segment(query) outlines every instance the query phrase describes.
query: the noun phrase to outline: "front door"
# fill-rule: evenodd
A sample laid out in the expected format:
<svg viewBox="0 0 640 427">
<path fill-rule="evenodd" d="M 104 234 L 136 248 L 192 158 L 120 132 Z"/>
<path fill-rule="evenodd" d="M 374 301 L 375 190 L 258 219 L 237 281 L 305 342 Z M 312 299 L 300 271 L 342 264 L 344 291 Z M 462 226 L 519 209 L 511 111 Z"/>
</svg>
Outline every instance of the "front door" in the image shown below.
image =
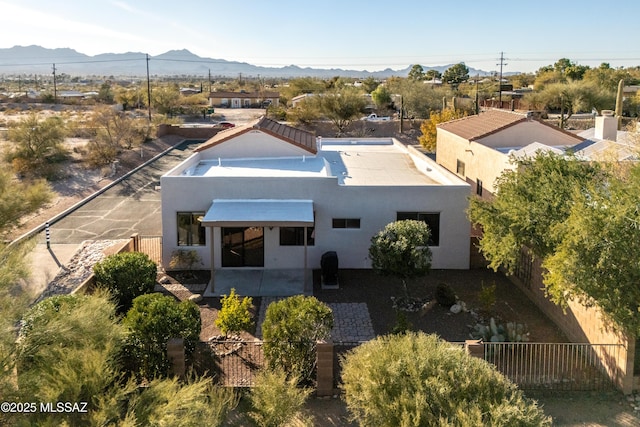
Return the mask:
<svg viewBox="0 0 640 427">
<path fill-rule="evenodd" d="M 264 267 L 264 232 L 263 227 L 234 227 L 232 228 L 222 228 L 222 267 Z"/>
</svg>

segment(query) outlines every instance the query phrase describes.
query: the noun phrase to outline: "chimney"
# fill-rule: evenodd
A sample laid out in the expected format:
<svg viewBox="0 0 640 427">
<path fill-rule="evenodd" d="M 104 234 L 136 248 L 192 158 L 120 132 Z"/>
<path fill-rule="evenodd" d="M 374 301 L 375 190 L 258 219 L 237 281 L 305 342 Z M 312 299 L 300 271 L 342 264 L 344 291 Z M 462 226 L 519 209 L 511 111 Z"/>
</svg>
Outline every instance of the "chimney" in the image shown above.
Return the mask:
<svg viewBox="0 0 640 427">
<path fill-rule="evenodd" d="M 603 140 L 616 141 L 617 137 L 617 119 L 614 115 L 614 112 L 610 110 L 602 110 L 602 115 L 595 118 L 595 138 Z"/>
</svg>

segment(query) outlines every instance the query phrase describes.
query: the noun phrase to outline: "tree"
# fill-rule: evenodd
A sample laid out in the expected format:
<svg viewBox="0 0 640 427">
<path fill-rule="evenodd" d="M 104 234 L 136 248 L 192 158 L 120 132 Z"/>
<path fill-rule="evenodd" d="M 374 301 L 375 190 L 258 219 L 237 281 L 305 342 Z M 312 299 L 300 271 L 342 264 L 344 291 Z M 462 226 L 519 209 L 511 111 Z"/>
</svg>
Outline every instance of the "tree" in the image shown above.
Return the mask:
<svg viewBox="0 0 640 427">
<path fill-rule="evenodd" d="M 141 295 L 153 292 L 155 286 L 157 274 L 157 266 L 146 254 L 138 252 L 126 252 L 112 255 L 94 265 L 93 270 L 97 286 L 108 289 L 111 292 L 120 313 L 126 313 L 131 306 L 134 299 Z"/>
<path fill-rule="evenodd" d="M 537 405 L 535 401 L 528 400 L 515 385 L 484 360 L 472 357 L 459 347 L 455 347 L 433 335 L 421 333 L 407 333 L 381 337 L 363 344 L 350 351 L 341 359 L 343 387 L 348 408 L 357 422 L 364 426 L 399 427 L 444 425 L 472 427 L 485 425 L 524 426 L 551 426 L 551 421 Z"/>
<path fill-rule="evenodd" d="M 389 78 L 386 85 L 390 93 L 401 95 L 405 111 L 409 117 L 424 118 L 428 118 L 431 111 L 438 111 L 442 109 L 442 101 L 443 97 L 449 97 L 453 95 L 451 91 L 447 88 L 439 87 L 433 87 L 433 85 L 427 85 L 420 81 L 416 81 L 408 79 Z"/>
<path fill-rule="evenodd" d="M 585 111 L 591 111 L 593 108 L 600 109 L 614 105 L 615 96 L 611 93 L 607 93 L 601 88 L 587 82 L 581 82 L 559 83 L 554 83 L 546 86 L 539 94 L 544 102 L 546 110 L 559 111 L 560 115 L 559 122 L 559 128 L 565 128 L 568 120 L 574 112 Z"/>
<path fill-rule="evenodd" d="M 422 135 L 417 138 L 423 148 L 431 152 L 436 152 L 437 136 L 437 126 L 438 124 L 447 122 L 467 116 L 467 114 L 461 111 L 453 109 L 445 109 L 439 112 L 432 111 L 428 119 L 423 121 L 420 128 Z"/>
<path fill-rule="evenodd" d="M 155 88 L 152 91 L 152 106 L 161 114 L 171 116 L 175 115 L 180 104 L 180 92 L 177 84 L 171 84 Z"/>
<path fill-rule="evenodd" d="M 98 165 L 108 164 L 117 158 L 118 153 L 123 149 L 130 149 L 134 146 L 140 145 L 146 138 L 148 134 L 147 124 L 139 121 L 133 118 L 126 113 L 117 111 L 110 107 L 96 108 L 92 116 L 91 126 L 95 131 L 95 135 L 87 145 L 89 153 L 89 159 L 91 163 Z"/>
<path fill-rule="evenodd" d="M 556 230 L 569 216 L 575 191 L 585 191 L 592 181 L 603 176 L 603 172 L 597 163 L 580 162 L 577 158 L 542 152 L 531 158 L 514 159 L 516 169 L 504 171 L 496 182 L 496 194 L 493 200 L 489 201 L 473 197 L 470 201 L 468 215 L 473 224 L 482 228 L 483 235 L 479 242 L 479 249 L 490 263 L 489 267 L 496 270 L 502 266 L 510 273 L 514 271 L 522 246 L 530 248 L 535 256 L 542 259 L 554 253 L 563 237 Z"/>
<path fill-rule="evenodd" d="M 376 79 L 371 76 L 370 76 L 366 78 L 361 82 L 366 93 L 371 93 L 375 91 L 380 85 L 380 84 Z"/>
<path fill-rule="evenodd" d="M 252 298 L 248 297 L 240 298 L 236 293 L 233 287 L 229 295 L 223 295 L 221 302 L 221 309 L 218 314 L 215 324 L 225 336 L 232 334 L 238 334 L 251 328 L 253 324 L 250 309 L 252 305 Z"/>
<path fill-rule="evenodd" d="M 97 98 L 97 99 L 104 103 L 108 104 L 112 104 L 114 99 L 114 95 L 111 86 L 110 82 L 106 82 L 101 85 Z"/>
<path fill-rule="evenodd" d="M 426 71 L 425 75 L 425 79 L 428 80 L 434 80 L 439 79 L 442 77 L 442 73 L 435 69 L 430 69 Z"/>
<path fill-rule="evenodd" d="M 372 237 L 368 255 L 372 261 L 372 269 L 384 275 L 391 275 L 400 277 L 404 279 L 423 275 L 428 272 L 431 266 L 432 255 L 428 246 L 431 233 L 426 223 L 422 221 L 412 220 L 403 220 L 388 224 L 385 228 Z"/>
<path fill-rule="evenodd" d="M 361 114 L 366 104 L 364 96 L 358 89 L 351 87 L 344 87 L 344 88 L 332 90 L 322 95 L 312 98 L 317 100 L 321 112 L 333 123 L 337 130 L 338 135 L 342 134 L 347 126 L 356 118 Z"/>
<path fill-rule="evenodd" d="M 169 339 L 174 338 L 183 338 L 185 342 L 185 350 L 187 355 L 192 354 L 198 341 L 201 328 L 200 312 L 197 305 L 191 301 L 176 302 L 172 297 L 154 293 L 139 296 L 133 300 L 133 305 L 122 321 L 128 332 L 125 347 L 125 358 L 131 371 L 138 374 L 143 378 L 149 379 L 166 376 L 169 368 L 169 362 L 166 352 L 166 346 Z"/>
<path fill-rule="evenodd" d="M 54 177 L 57 171 L 56 164 L 62 161 L 66 156 L 67 150 L 62 146 L 65 135 L 64 123 L 60 117 L 55 116 L 40 120 L 35 113 L 31 113 L 25 118 L 9 125 L 8 138 L 15 146 L 7 152 L 6 158 L 12 165 L 15 172 L 21 174 L 30 174 L 35 176 Z"/>
<path fill-rule="evenodd" d="M 442 76 L 443 82 L 450 84 L 452 88 L 457 89 L 458 85 L 465 82 L 469 79 L 469 70 L 463 62 L 453 65 L 445 70 Z"/>
<path fill-rule="evenodd" d="M 333 325 L 333 314 L 330 308 L 325 304 L 313 297 L 298 295 L 280 301 L 272 302 L 267 308 L 265 318 L 262 327 L 264 342 L 264 353 L 270 369 L 282 369 L 291 377 L 299 377 L 301 381 L 310 381 L 315 361 L 315 347 L 317 341 L 329 339 Z"/>
<path fill-rule="evenodd" d="M 408 74 L 408 78 L 412 80 L 419 81 L 424 80 L 425 76 L 423 67 L 418 64 L 414 64 Z"/>
<path fill-rule="evenodd" d="M 372 99 L 378 108 L 390 106 L 389 105 L 393 102 L 391 94 L 386 86 L 380 85 L 371 93 Z"/>
<path fill-rule="evenodd" d="M 598 305 L 603 311 L 619 328 L 637 337 L 640 333 L 640 266 L 636 260 L 640 248 L 640 167 L 634 164 L 628 176 L 611 176 L 607 179 L 594 181 L 580 191 L 575 192 L 568 217 L 554 231 L 563 237 L 555 251 L 544 260 L 543 266 L 547 271 L 544 277 L 547 292 L 556 303 L 563 305 L 569 300 L 575 298 L 588 306 Z"/>
</svg>

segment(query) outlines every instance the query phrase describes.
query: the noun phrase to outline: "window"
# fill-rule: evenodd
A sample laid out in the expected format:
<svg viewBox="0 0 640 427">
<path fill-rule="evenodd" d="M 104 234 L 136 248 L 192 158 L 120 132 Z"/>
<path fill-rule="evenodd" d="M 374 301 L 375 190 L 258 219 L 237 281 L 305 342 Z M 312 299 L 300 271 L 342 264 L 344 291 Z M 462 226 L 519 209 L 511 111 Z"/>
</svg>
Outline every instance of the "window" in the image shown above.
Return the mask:
<svg viewBox="0 0 640 427">
<path fill-rule="evenodd" d="M 332 227 L 335 228 L 344 228 L 359 229 L 360 227 L 360 219 L 358 218 L 334 218 L 332 221 Z"/>
<path fill-rule="evenodd" d="M 440 215 L 440 213 L 416 212 L 397 212 L 397 220 L 417 220 L 425 222 L 428 226 L 431 232 L 431 235 L 429 241 L 429 246 L 439 246 Z"/>
<path fill-rule="evenodd" d="M 482 179 L 481 181 L 478 177 L 476 180 L 476 193 L 478 196 L 482 196 L 483 190 L 483 186 Z"/>
<path fill-rule="evenodd" d="M 457 174 L 463 177 L 465 176 L 465 164 L 463 161 L 459 160 L 457 160 L 456 171 Z"/>
<path fill-rule="evenodd" d="M 304 246 L 304 227 L 280 227 L 280 246 Z M 315 240 L 314 227 L 307 227 L 307 246 L 314 246 Z"/>
<path fill-rule="evenodd" d="M 204 216 L 204 212 L 178 212 L 177 215 L 178 241 L 178 246 L 203 246 L 206 244 L 205 239 L 205 229 L 201 224 L 201 220 Z"/>
</svg>

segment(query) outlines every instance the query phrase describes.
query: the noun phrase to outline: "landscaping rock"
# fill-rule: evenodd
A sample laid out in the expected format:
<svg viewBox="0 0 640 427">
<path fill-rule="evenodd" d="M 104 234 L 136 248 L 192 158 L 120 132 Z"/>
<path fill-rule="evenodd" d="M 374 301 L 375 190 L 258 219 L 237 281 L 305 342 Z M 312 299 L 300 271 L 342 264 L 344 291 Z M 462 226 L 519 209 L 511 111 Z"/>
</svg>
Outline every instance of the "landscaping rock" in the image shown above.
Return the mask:
<svg viewBox="0 0 640 427">
<path fill-rule="evenodd" d="M 190 296 L 189 296 L 188 300 L 197 303 L 201 302 L 203 300 L 203 296 L 200 294 L 194 294 Z"/>
</svg>

